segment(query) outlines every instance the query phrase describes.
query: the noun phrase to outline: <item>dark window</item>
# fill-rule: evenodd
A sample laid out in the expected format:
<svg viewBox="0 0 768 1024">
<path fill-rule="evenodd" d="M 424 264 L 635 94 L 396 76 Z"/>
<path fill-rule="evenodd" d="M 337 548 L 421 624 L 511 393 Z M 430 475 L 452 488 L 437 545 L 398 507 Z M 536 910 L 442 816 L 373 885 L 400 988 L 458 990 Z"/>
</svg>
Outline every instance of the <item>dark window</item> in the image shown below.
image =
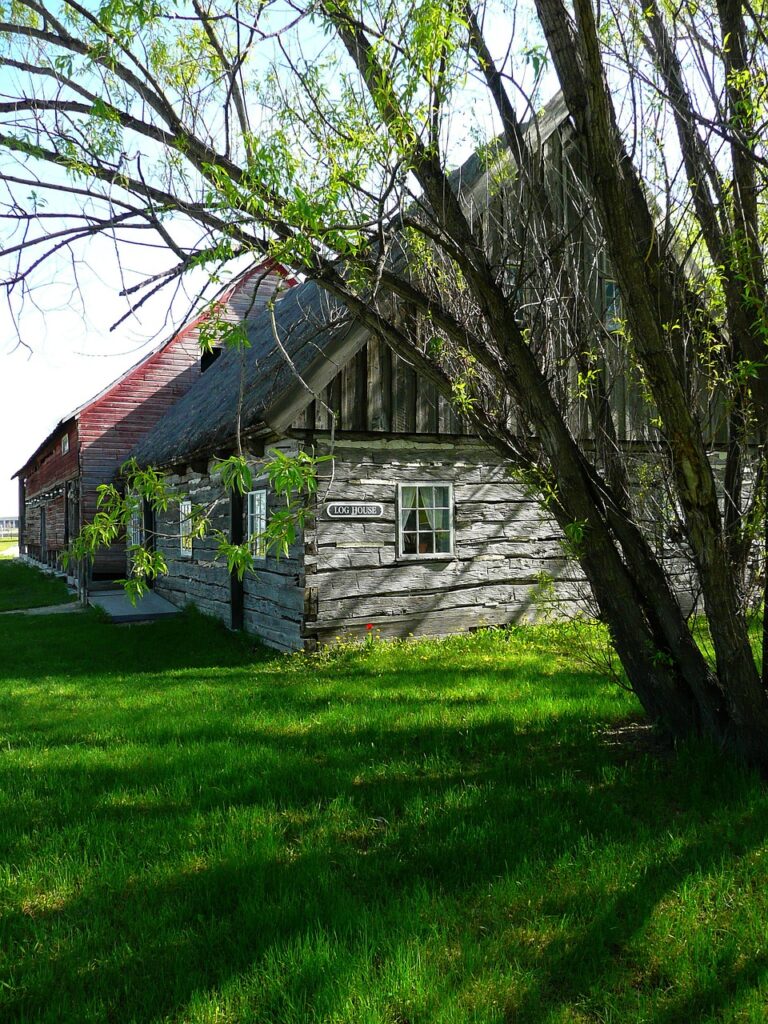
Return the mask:
<svg viewBox="0 0 768 1024">
<path fill-rule="evenodd" d="M 219 357 L 222 351 L 220 347 L 215 347 L 211 349 L 203 352 L 201 356 L 200 365 L 201 373 L 204 373 Z"/>
</svg>

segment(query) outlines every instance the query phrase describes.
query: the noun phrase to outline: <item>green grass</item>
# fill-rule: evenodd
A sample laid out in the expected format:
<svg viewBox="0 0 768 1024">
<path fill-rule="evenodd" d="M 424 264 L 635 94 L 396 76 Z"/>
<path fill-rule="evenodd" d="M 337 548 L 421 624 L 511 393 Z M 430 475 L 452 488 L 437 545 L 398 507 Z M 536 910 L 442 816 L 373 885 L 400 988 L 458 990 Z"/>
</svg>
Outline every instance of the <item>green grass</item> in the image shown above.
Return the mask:
<svg viewBox="0 0 768 1024">
<path fill-rule="evenodd" d="M 667 750 L 639 727 L 634 699 L 549 651 L 547 629 L 372 648 L 309 660 L 269 655 L 197 615 L 145 626 L 114 627 L 90 615 L 43 618 L 5 617 L 0 626 L 0 1021 L 8 1022 L 161 1022 L 299 1024 L 467 1024 L 765 1022 L 768 997 L 768 797 L 757 778 L 702 745 Z"/>
<path fill-rule="evenodd" d="M 14 560 L 0 561 L 0 612 L 49 606 L 65 603 L 74 599 L 63 581 L 47 576 L 36 568 Z"/>
<path fill-rule="evenodd" d="M 4 537 L 0 538 L 0 558 L 9 557 L 8 553 L 12 550 L 15 551 L 18 546 L 18 539 L 17 535 L 12 537 Z"/>
</svg>

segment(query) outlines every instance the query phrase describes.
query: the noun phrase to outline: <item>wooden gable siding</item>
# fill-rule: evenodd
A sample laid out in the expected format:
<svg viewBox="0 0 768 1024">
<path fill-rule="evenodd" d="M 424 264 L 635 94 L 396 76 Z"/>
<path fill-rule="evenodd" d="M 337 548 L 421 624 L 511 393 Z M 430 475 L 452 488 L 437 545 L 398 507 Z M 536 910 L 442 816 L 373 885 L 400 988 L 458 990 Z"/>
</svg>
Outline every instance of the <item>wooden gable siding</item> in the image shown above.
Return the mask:
<svg viewBox="0 0 768 1024">
<path fill-rule="evenodd" d="M 438 393 L 434 384 L 418 375 L 412 366 L 396 354 L 380 339 L 370 336 L 366 343 L 309 405 L 292 425 L 295 430 L 328 430 L 333 418 L 336 432 L 357 432 L 460 435 L 470 433 L 467 423 L 455 413 L 447 399 Z"/>
<path fill-rule="evenodd" d="M 29 500 L 50 490 L 77 475 L 78 471 L 78 423 L 73 419 L 61 427 L 46 445 L 24 469 L 20 475 L 25 479 L 25 496 Z M 64 436 L 69 437 L 69 451 L 62 455 L 61 444 Z"/>
<path fill-rule="evenodd" d="M 559 120 L 555 128 L 546 115 L 538 130 L 542 138 L 541 162 L 548 180 L 552 216 L 568 242 L 566 250 L 574 261 L 575 289 L 589 300 L 597 321 L 606 321 L 604 284 L 617 278 L 606 253 L 595 213 L 588 211 L 583 194 L 587 177 L 580 141 L 559 103 L 553 110 Z M 481 178 L 469 194 L 462 197 L 472 224 L 491 261 L 512 293 L 517 265 L 524 258 L 528 220 L 521 216 L 520 177 L 509 174 L 506 188 L 502 182 L 507 171 L 497 167 Z M 610 329 L 610 334 L 601 333 L 594 350 L 603 352 L 595 367 L 605 388 L 617 441 L 636 443 L 650 442 L 656 434 L 650 423 L 658 416 L 631 355 L 631 342 L 621 331 Z M 547 370 L 559 406 L 566 410 L 566 421 L 574 436 L 584 441 L 595 438 L 595 425 L 579 379 L 579 367 L 566 332 L 552 338 Z M 706 443 L 714 445 L 727 442 L 727 412 L 722 393 L 711 394 L 706 379 L 693 377 L 684 383 L 690 387 L 692 404 L 697 409 Z M 536 336 L 536 322 L 541 306 L 530 280 L 517 290 L 523 320 Z"/>
</svg>

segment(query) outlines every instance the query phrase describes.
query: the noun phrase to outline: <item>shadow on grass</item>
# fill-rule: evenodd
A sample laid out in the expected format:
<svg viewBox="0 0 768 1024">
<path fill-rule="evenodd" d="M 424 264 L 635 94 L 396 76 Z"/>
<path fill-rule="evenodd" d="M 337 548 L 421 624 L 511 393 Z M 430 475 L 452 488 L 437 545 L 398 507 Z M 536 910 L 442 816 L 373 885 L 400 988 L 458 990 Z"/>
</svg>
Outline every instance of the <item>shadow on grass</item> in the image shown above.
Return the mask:
<svg viewBox="0 0 768 1024">
<path fill-rule="evenodd" d="M 350 1005 L 368 989 L 380 1003 L 379 1021 L 435 1020 L 469 974 L 498 971 L 499 1009 L 476 1005 L 477 1020 L 542 1024 L 585 1000 L 622 999 L 635 988 L 656 1004 L 651 1017 L 618 1010 L 615 1019 L 667 1023 L 712 1019 L 740 992 L 760 986 L 767 960 L 758 948 L 723 946 L 715 974 L 678 991 L 639 959 L 643 934 L 658 907 L 690 881 L 721 870 L 724 857 L 746 858 L 768 834 L 768 807 L 752 780 L 705 748 L 685 748 L 673 759 L 605 742 L 583 703 L 594 683 L 572 673 L 551 671 L 546 692 L 559 696 L 557 715 L 532 717 L 513 702 L 495 704 L 487 691 L 447 700 L 468 678 L 466 669 L 424 666 L 425 676 L 366 664 L 318 664 L 313 675 L 287 671 L 279 658 L 253 654 L 246 645 L 200 623 L 184 652 L 154 648 L 142 657 L 125 641 L 102 647 L 101 624 L 89 623 L 95 657 L 84 678 L 102 697 L 27 706 L 20 700 L 2 707 L 15 735 L 35 741 L 0 754 L 3 799 L 0 860 L 28 895 L 7 903 L 1 920 L 0 1015 L 3 1021 L 160 1021 L 216 1019 L 190 1010 L 195 1001 L 237 990 L 243 1002 L 222 1019 L 274 1022 L 359 1019 Z M 422 972 L 432 971 L 432 1001 L 406 1014 L 393 971 L 415 944 L 425 951 Z M 211 704 L 197 709 L 158 700 L 176 686 L 202 687 Z M 61 645 L 62 676 L 75 681 L 82 661 L 70 638 Z M 436 948 L 459 946 L 469 961 L 453 978 Z M 501 693 L 511 690 L 520 671 L 495 664 L 487 670 Z M 162 623 L 153 635 L 165 644 L 179 639 L 178 623 Z M 50 664 L 35 650 L 23 679 Z M 512 983 L 503 972 L 516 962 L 526 969 L 525 979 Z M 534 930 L 535 942 L 519 937 L 521 921 Z M 139 708 L 119 700 L 128 685 Z M 163 667 L 181 671 L 178 679 L 162 680 Z"/>
<path fill-rule="evenodd" d="M 5 681 L 53 676 L 60 681 L 75 679 L 79 684 L 92 678 L 103 684 L 112 677 L 146 673 L 188 672 L 193 669 L 244 666 L 271 660 L 279 661 L 281 657 L 248 639 L 228 632 L 222 624 L 191 611 L 183 615 L 152 623 L 118 627 L 90 608 L 86 614 L 76 616 L 8 617 L 0 620 L 0 641 L 4 655 L 0 661 L 0 685 Z"/>
<path fill-rule="evenodd" d="M 372 935 L 391 957 L 394 945 L 425 935 L 434 924 L 420 915 L 418 894 L 429 892 L 436 905 L 465 906 L 501 877 L 512 877 L 527 864 L 536 864 L 543 877 L 587 835 L 595 849 L 633 845 L 640 830 L 644 845 L 658 844 L 659 860 L 644 867 L 637 885 L 599 893 L 576 881 L 572 894 L 554 893 L 541 911 L 583 922 L 551 942 L 537 963 L 536 984 L 507 1002 L 507 1020 L 547 1021 L 554 1009 L 613 982 L 622 956 L 662 898 L 695 875 L 721 864 L 723 828 L 740 837 L 730 852 L 742 857 L 767 834 L 768 812 L 729 811 L 729 789 L 712 788 L 705 807 L 712 824 L 698 823 L 694 840 L 680 843 L 678 790 L 686 771 L 669 767 L 646 759 L 609 785 L 602 780 L 617 758 L 583 730 L 564 743 L 562 727 L 522 733 L 502 726 L 476 729 L 477 750 L 467 752 L 460 729 L 335 733 L 325 730 L 312 739 L 249 733 L 238 762 L 223 771 L 216 754 L 221 739 L 195 737 L 188 753 L 160 766 L 138 763 L 119 769 L 68 770 L 45 767 L 47 792 L 71 795 L 60 821 L 49 801 L 5 818 L 6 834 L 27 836 L 59 827 L 77 833 L 94 858 L 116 858 L 115 877 L 88 871 L 82 888 L 52 908 L 34 906 L 4 916 L 1 947 L 28 951 L 15 970 L 13 994 L 6 992 L 4 1020 L 176 1020 L 196 992 L 224 987 L 232 978 L 320 930 L 343 948 L 345 961 L 370 960 Z M 657 1020 L 672 1023 L 724 1002 L 737 984 L 754 984 L 763 971 L 759 957 L 752 965 L 724 963 L 710 990 L 676 1000 Z M 279 1020 L 284 993 L 305 1006 L 331 999 L 329 977 L 287 969 L 282 997 L 261 995 L 256 1019 Z M 261 809 L 252 827 L 217 843 L 215 832 L 241 808 Z M 146 871 L 147 858 L 161 867 L 168 848 L 190 851 L 187 869 Z M 196 771 L 196 784 L 177 799 L 153 799 Z M 211 817 L 207 839 L 189 843 L 202 818 Z M 22 849 L 3 850 L 5 863 L 19 865 Z M 25 783 L 10 770 L 4 777 L 12 792 Z M 135 802 L 111 806 L 105 798 L 116 793 Z M 375 766 L 396 763 L 396 769 L 377 779 Z M 343 978 L 335 977 L 334 993 L 344 989 Z M 414 750 L 426 757 L 422 774 Z M 584 899 L 593 905 L 584 924 Z"/>
</svg>

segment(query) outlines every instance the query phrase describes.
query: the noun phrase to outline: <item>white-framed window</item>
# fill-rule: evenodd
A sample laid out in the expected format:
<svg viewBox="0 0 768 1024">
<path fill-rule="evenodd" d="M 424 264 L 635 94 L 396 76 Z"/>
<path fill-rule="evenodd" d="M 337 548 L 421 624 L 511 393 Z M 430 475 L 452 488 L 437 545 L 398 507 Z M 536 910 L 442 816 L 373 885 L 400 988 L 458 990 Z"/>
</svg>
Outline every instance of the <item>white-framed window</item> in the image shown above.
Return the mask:
<svg viewBox="0 0 768 1024">
<path fill-rule="evenodd" d="M 193 540 L 192 531 L 193 527 L 192 518 L 192 504 L 190 499 L 183 499 L 179 504 L 179 520 L 180 554 L 182 558 L 192 558 L 193 548 Z"/>
<path fill-rule="evenodd" d="M 247 502 L 246 506 L 247 516 L 246 530 L 250 551 L 254 558 L 261 559 L 266 558 L 266 547 L 263 535 L 266 528 L 267 518 L 267 489 L 259 489 L 247 493 Z"/>
<path fill-rule="evenodd" d="M 453 505 L 453 487 L 448 481 L 398 484 L 398 556 L 402 558 L 449 558 L 453 556 L 454 546 Z"/>
<path fill-rule="evenodd" d="M 69 435 L 64 435 L 61 439 L 61 454 L 64 455 L 68 453 L 69 449 Z"/>
<path fill-rule="evenodd" d="M 611 278 L 602 277 L 602 318 L 605 329 L 610 332 L 617 332 L 621 330 L 623 315 L 620 291 L 618 283 Z"/>
<path fill-rule="evenodd" d="M 132 509 L 128 527 L 128 542 L 129 546 L 141 546 L 144 542 L 144 535 L 143 512 L 141 500 L 137 498 L 137 505 Z"/>
</svg>

